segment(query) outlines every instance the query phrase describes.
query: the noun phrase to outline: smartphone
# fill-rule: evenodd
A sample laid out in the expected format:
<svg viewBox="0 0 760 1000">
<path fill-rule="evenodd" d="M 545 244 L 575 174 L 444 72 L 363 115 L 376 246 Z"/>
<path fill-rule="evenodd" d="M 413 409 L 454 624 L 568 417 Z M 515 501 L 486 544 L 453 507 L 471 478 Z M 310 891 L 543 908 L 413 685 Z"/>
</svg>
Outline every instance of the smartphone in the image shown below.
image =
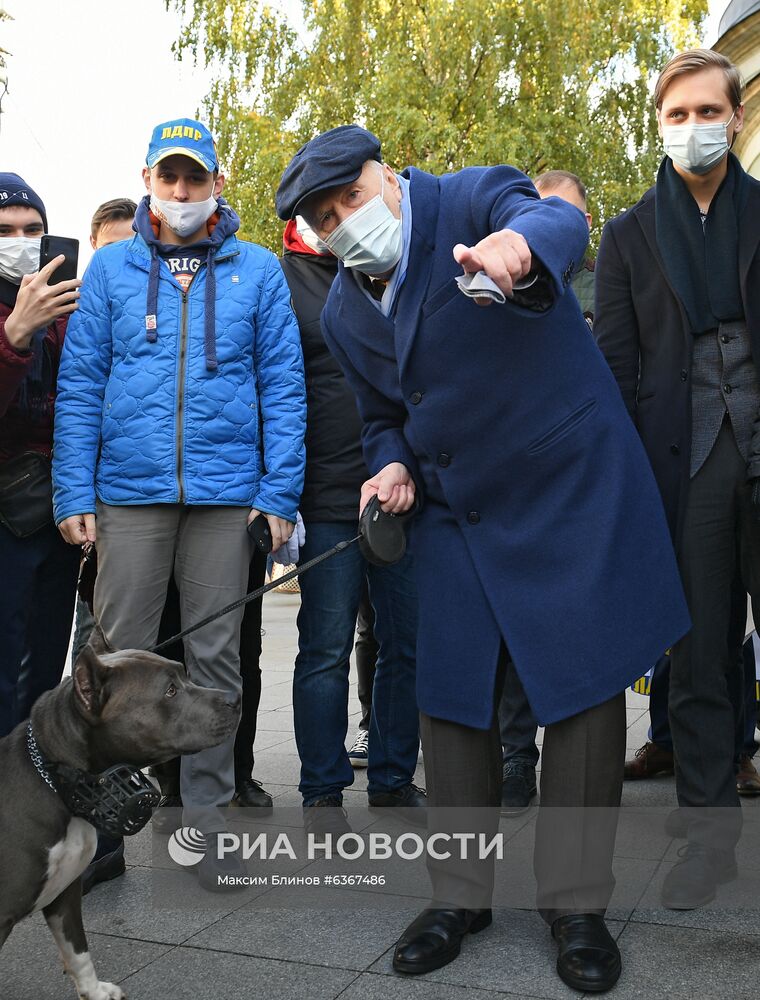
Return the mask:
<svg viewBox="0 0 760 1000">
<path fill-rule="evenodd" d="M 271 534 L 267 520 L 264 514 L 259 514 L 247 527 L 248 534 L 260 550 L 265 553 L 272 552 L 272 539 Z"/>
<path fill-rule="evenodd" d="M 40 269 L 63 253 L 66 258 L 51 275 L 48 284 L 55 284 L 63 281 L 75 279 L 77 275 L 79 242 L 77 239 L 47 235 L 43 235 L 41 239 L 40 252 Z"/>
</svg>

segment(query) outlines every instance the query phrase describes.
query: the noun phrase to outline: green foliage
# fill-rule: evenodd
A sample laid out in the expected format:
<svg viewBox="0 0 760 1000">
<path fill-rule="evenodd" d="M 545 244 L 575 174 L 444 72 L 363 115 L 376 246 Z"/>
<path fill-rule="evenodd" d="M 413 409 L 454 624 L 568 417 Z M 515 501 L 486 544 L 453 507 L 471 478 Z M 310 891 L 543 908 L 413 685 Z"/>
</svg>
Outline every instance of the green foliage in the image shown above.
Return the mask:
<svg viewBox="0 0 760 1000">
<path fill-rule="evenodd" d="M 321 131 L 350 121 L 364 125 L 382 138 L 384 159 L 399 169 L 410 163 L 436 173 L 476 164 L 512 163 L 532 176 L 550 168 L 575 171 L 589 187 L 591 209 L 599 224 L 629 205 L 652 183 L 661 154 L 650 96 L 651 78 L 674 52 L 697 43 L 708 0 L 349 0 L 301 0 L 298 20 L 259 0 L 165 0 L 182 14 L 183 31 L 174 48 L 179 57 L 187 53 L 211 70 L 212 84 L 204 107 L 228 173 L 228 197 L 240 212 L 247 237 L 279 250 L 282 226 L 273 214 L 274 193 L 283 170 L 300 144 Z"/>
<path fill-rule="evenodd" d="M 6 65 L 6 57 L 11 54 L 4 48 L 0 47 L 0 68 L 4 68 Z M 0 8 L 0 22 L 14 19 L 2 8 Z"/>
</svg>

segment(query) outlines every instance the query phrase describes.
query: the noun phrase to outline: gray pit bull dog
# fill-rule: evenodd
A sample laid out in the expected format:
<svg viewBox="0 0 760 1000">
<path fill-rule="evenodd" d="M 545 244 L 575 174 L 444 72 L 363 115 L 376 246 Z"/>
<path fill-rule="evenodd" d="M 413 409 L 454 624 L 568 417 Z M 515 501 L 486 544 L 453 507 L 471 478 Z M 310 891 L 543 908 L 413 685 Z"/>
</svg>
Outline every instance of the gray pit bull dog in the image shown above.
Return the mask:
<svg viewBox="0 0 760 1000">
<path fill-rule="evenodd" d="M 41 697 L 30 713 L 34 736 L 44 760 L 97 774 L 116 764 L 127 764 L 138 769 L 184 754 L 191 754 L 223 742 L 236 730 L 241 702 L 221 690 L 201 688 L 187 680 L 182 665 L 145 651 L 127 650 L 101 655 L 90 645 L 79 656 L 72 677 Z M 98 980 L 91 960 L 82 921 L 80 876 L 96 852 L 97 830 L 86 820 L 72 816 L 62 799 L 44 781 L 29 756 L 26 721 L 0 741 L 0 771 L 4 783 L 0 814 L 0 950 L 15 924 L 29 914 L 41 910 L 57 943 L 66 971 L 71 975 L 81 1000 L 125 1000 L 119 986 Z"/>
</svg>

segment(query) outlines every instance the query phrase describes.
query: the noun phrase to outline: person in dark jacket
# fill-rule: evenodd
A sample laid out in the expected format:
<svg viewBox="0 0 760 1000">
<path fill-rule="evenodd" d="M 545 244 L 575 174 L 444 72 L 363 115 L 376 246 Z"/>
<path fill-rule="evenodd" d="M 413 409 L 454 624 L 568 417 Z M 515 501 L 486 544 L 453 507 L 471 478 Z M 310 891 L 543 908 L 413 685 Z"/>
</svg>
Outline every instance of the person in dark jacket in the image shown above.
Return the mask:
<svg viewBox="0 0 760 1000">
<path fill-rule="evenodd" d="M 13 460 L 27 452 L 37 453 L 49 462 L 52 453 L 56 378 L 68 317 L 77 307 L 79 279 L 48 285 L 48 281 L 64 258 L 51 262 L 38 274 L 40 238 L 47 230 L 47 218 L 43 200 L 18 175 L 0 173 L 0 478 Z M 79 555 L 63 542 L 55 527 L 51 507 L 49 522 L 28 537 L 17 537 L 6 522 L 0 523 L 0 564 L 4 580 L 0 601 L 0 738 L 26 717 L 37 696 L 59 683 L 64 668 L 72 621 Z"/>
<path fill-rule="evenodd" d="M 317 830 L 345 822 L 339 812 L 343 790 L 354 782 L 353 770 L 345 748 L 348 720 L 348 673 L 359 606 L 366 578 L 376 613 L 375 633 L 380 645 L 373 685 L 368 752 L 368 800 L 371 807 L 394 806 L 425 824 L 425 794 L 412 783 L 420 745 L 415 686 L 417 600 L 409 554 L 396 565 L 383 568 L 369 565 L 355 544 L 301 577 L 301 605 L 298 617 L 299 646 L 294 675 L 294 725 L 301 766 L 300 790 L 304 800 L 306 829 Z M 301 221 L 302 235 L 298 233 L 296 219 L 285 227 L 282 264 L 300 329 L 307 388 L 306 472 L 300 507 L 306 538 L 299 557 L 304 561 L 357 534 L 359 492 L 368 475 L 361 448 L 361 423 L 353 391 L 329 350 L 320 327 L 320 315 L 338 269 L 338 261 Z"/>
<path fill-rule="evenodd" d="M 657 489 L 640 442 L 574 297 L 565 293 L 588 242 L 588 225 L 578 209 L 558 198 L 540 199 L 528 178 L 512 167 L 472 168 L 437 177 L 411 167 L 399 174 L 383 163 L 379 138 L 357 125 L 343 125 L 315 137 L 297 152 L 283 174 L 275 203 L 281 219 L 301 214 L 341 262 L 322 314 L 322 333 L 356 394 L 363 425 L 363 451 L 371 476 L 362 486 L 360 504 L 374 496 L 388 513 L 401 514 L 423 500 L 409 532 L 419 593 L 417 692 L 428 789 L 433 806 L 475 807 L 457 821 L 485 837 L 497 829 L 502 767 L 497 710 L 505 662 L 511 656 L 538 722 L 547 725 L 535 859 L 539 908 L 559 946 L 557 972 L 576 989 L 609 990 L 621 973 L 620 953 L 603 920 L 613 884 L 611 866 L 625 746 L 625 687 L 670 643 L 686 632 L 689 621 Z M 428 858 L 434 899 L 402 935 L 394 951 L 393 968 L 406 974 L 425 974 L 457 958 L 464 937 L 492 923 L 493 854 L 462 860 Z M 430 822 L 449 835 L 456 819 L 445 809 Z M 584 806 L 608 806 L 599 822 L 583 824 Z M 556 825 L 544 805 L 573 806 Z"/>
<path fill-rule="evenodd" d="M 735 770 L 735 713 L 728 689 L 741 685 L 743 628 L 732 629 L 734 580 L 741 575 L 741 604 L 751 594 L 756 621 L 760 610 L 760 288 L 760 183 L 747 175 L 729 149 L 743 126 L 742 82 L 738 70 L 720 53 L 699 48 L 676 55 L 664 68 L 655 87 L 654 101 L 665 153 L 654 185 L 635 206 L 605 226 L 597 264 L 595 332 L 647 451 L 665 506 L 694 626 L 671 650 L 669 714 L 676 761 L 676 786 L 681 813 L 675 814 L 668 829 L 688 836 L 687 850 L 664 880 L 663 904 L 674 909 L 693 909 L 713 899 L 718 884 L 736 877 L 735 848 L 742 825 Z"/>
</svg>

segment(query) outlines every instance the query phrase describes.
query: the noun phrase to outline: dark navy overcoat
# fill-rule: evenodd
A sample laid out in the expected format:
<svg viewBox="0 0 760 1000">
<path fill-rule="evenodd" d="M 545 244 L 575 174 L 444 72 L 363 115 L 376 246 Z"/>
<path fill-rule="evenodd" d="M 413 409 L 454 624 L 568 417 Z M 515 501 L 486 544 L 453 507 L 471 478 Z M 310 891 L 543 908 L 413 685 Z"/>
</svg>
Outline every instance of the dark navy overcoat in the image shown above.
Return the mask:
<svg viewBox="0 0 760 1000">
<path fill-rule="evenodd" d="M 589 232 L 581 212 L 559 199 L 540 200 L 529 179 L 511 167 L 471 168 L 438 178 L 409 167 L 413 233 L 408 269 L 393 318 L 387 320 L 363 294 L 352 274 L 341 266 L 322 315 L 325 337 L 355 390 L 363 422 L 365 456 L 372 475 L 394 460 L 408 465 L 425 499 L 410 536 L 419 584 L 418 701 L 423 713 L 483 729 L 491 725 L 495 674 L 500 645 L 505 641 L 539 723 L 549 724 L 609 699 L 647 670 L 691 625 L 659 496 L 646 455 L 611 374 L 567 286 L 584 252 Z M 458 291 L 452 248 L 458 242 L 470 245 L 505 227 L 521 233 L 549 279 L 548 309 L 542 312 L 510 302 L 483 309 Z"/>
</svg>

